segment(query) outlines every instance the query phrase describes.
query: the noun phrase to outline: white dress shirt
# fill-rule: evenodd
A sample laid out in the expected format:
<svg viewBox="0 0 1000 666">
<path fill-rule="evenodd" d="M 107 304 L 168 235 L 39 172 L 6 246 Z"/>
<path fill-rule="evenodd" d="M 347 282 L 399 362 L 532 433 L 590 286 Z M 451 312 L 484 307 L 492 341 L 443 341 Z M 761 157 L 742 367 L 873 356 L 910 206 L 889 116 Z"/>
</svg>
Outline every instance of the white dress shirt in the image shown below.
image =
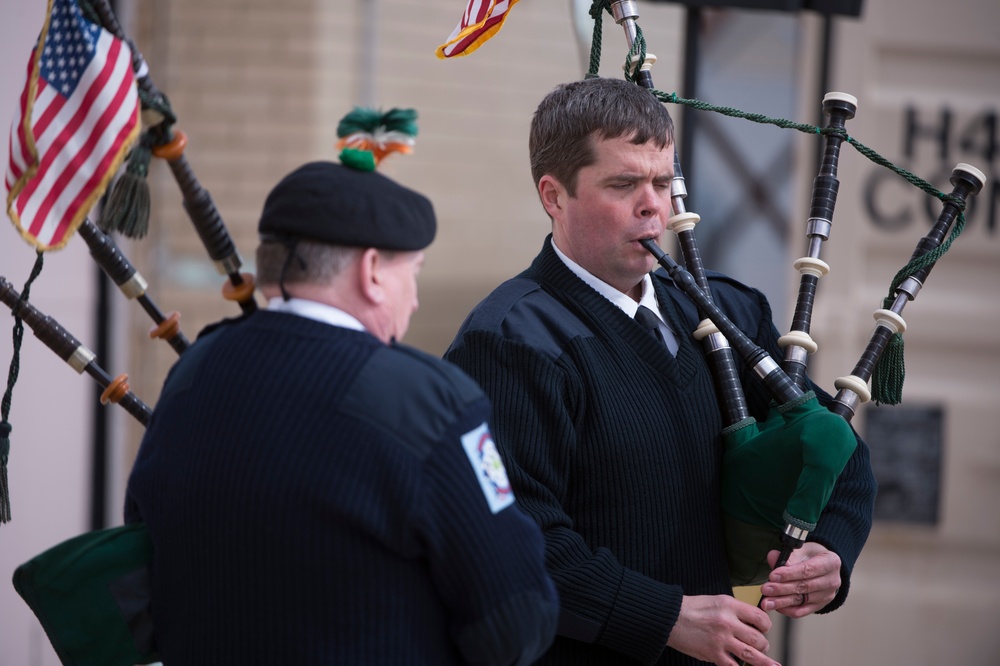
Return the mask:
<svg viewBox="0 0 1000 666">
<path fill-rule="evenodd" d="M 659 321 L 659 330 L 671 354 L 675 356 L 678 349 L 677 337 L 664 319 L 657 304 L 650 274 L 643 275 L 640 301 L 638 303 L 628 296 L 587 271 L 563 253 L 552 240 L 552 246 L 556 254 L 573 273 L 627 314 L 630 318 L 634 318 L 639 305 L 643 305 L 653 312 Z"/>
</svg>

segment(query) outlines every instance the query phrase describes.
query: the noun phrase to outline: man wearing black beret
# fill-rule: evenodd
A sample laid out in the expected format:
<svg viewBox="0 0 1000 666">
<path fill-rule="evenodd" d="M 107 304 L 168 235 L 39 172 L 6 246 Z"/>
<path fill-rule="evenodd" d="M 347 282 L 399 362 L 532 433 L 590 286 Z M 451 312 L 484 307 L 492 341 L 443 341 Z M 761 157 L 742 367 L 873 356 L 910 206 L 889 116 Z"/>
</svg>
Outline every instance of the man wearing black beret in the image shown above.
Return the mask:
<svg viewBox="0 0 1000 666">
<path fill-rule="evenodd" d="M 544 570 L 541 531 L 519 511 L 489 430 L 489 403 L 475 382 L 449 363 L 399 344 L 418 305 L 416 279 L 437 224 L 428 199 L 374 171 L 360 171 L 329 162 L 313 162 L 288 174 L 268 195 L 260 221 L 257 286 L 269 300 L 267 309 L 207 329 L 171 370 L 149 424 L 128 484 L 126 521 L 145 521 L 153 540 L 152 609 L 155 639 L 164 664 L 528 664 L 544 652 L 554 636 L 558 607 L 554 586 Z"/>
</svg>

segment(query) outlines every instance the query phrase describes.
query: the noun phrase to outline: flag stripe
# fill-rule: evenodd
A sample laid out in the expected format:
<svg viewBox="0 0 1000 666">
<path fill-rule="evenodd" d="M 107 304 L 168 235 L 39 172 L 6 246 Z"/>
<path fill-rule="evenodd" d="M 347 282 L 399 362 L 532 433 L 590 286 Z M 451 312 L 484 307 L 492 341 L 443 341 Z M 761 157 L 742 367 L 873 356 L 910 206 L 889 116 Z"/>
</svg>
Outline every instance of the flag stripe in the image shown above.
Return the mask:
<svg viewBox="0 0 1000 666">
<path fill-rule="evenodd" d="M 10 151 L 11 166 L 7 176 L 7 186 L 9 191 L 13 188 L 14 184 L 24 173 L 33 160 L 25 138 L 25 122 L 18 122 L 16 117 L 13 123 L 9 147 Z M 30 60 L 25 77 L 25 85 L 19 100 L 19 117 L 24 118 L 26 114 L 28 95 L 27 81 L 30 76 L 31 63 Z"/>
<path fill-rule="evenodd" d="M 492 9 L 493 2 L 486 3 L 481 0 L 474 0 L 469 4 L 465 18 L 465 26 L 472 25 L 481 21 L 487 16 Z"/>
<path fill-rule="evenodd" d="M 37 119 L 33 124 L 32 133 L 41 152 L 40 138 L 45 137 L 49 126 L 57 118 L 59 113 L 67 103 L 67 98 L 57 94 L 44 80 L 39 80 L 38 85 L 38 91 L 34 108 Z"/>
<path fill-rule="evenodd" d="M 475 30 L 468 33 L 465 37 L 445 48 L 445 53 L 449 56 L 453 56 L 463 52 L 482 38 L 488 30 L 498 23 L 503 23 L 504 16 L 489 19 L 480 26 L 476 26 Z M 486 35 L 487 39 L 493 35 Z M 486 39 L 481 40 L 486 42 Z"/>
</svg>

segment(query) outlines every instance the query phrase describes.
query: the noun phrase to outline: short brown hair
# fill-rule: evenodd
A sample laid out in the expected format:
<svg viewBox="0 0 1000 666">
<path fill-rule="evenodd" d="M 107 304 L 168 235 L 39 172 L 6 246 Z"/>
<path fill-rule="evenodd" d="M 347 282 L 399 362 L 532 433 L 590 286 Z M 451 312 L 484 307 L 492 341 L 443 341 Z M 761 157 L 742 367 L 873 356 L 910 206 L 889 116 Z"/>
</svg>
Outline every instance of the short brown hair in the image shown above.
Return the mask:
<svg viewBox="0 0 1000 666">
<path fill-rule="evenodd" d="M 658 147 L 665 148 L 674 142 L 673 121 L 668 111 L 649 90 L 622 79 L 590 78 L 558 86 L 540 102 L 533 117 L 529 137 L 529 150 L 532 175 L 536 186 L 544 175 L 552 175 L 574 196 L 579 169 L 594 163 L 592 137 L 603 140 L 625 137 L 637 146 L 653 141 Z"/>
</svg>

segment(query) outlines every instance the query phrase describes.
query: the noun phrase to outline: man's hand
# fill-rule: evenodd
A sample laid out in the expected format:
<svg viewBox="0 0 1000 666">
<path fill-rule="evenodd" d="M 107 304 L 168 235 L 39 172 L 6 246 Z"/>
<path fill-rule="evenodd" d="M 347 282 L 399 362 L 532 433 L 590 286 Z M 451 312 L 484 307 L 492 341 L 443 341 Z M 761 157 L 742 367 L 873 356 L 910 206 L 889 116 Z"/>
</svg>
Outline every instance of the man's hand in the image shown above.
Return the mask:
<svg viewBox="0 0 1000 666">
<path fill-rule="evenodd" d="M 840 571 L 841 563 L 839 556 L 818 543 L 808 542 L 793 552 L 786 565 L 773 570 L 761 590 L 763 596 L 761 607 L 766 611 L 774 610 L 788 617 L 799 618 L 821 609 L 831 602 L 838 593 L 841 583 Z M 766 556 L 772 568 L 776 563 L 779 553 L 775 549 Z"/>
<path fill-rule="evenodd" d="M 668 647 L 698 659 L 722 666 L 737 666 L 739 659 L 748 666 L 781 666 L 766 655 L 769 645 L 765 635 L 771 628 L 771 620 L 762 610 L 729 596 L 720 595 L 716 596 L 684 596 L 679 616 L 666 643 Z"/>
</svg>

